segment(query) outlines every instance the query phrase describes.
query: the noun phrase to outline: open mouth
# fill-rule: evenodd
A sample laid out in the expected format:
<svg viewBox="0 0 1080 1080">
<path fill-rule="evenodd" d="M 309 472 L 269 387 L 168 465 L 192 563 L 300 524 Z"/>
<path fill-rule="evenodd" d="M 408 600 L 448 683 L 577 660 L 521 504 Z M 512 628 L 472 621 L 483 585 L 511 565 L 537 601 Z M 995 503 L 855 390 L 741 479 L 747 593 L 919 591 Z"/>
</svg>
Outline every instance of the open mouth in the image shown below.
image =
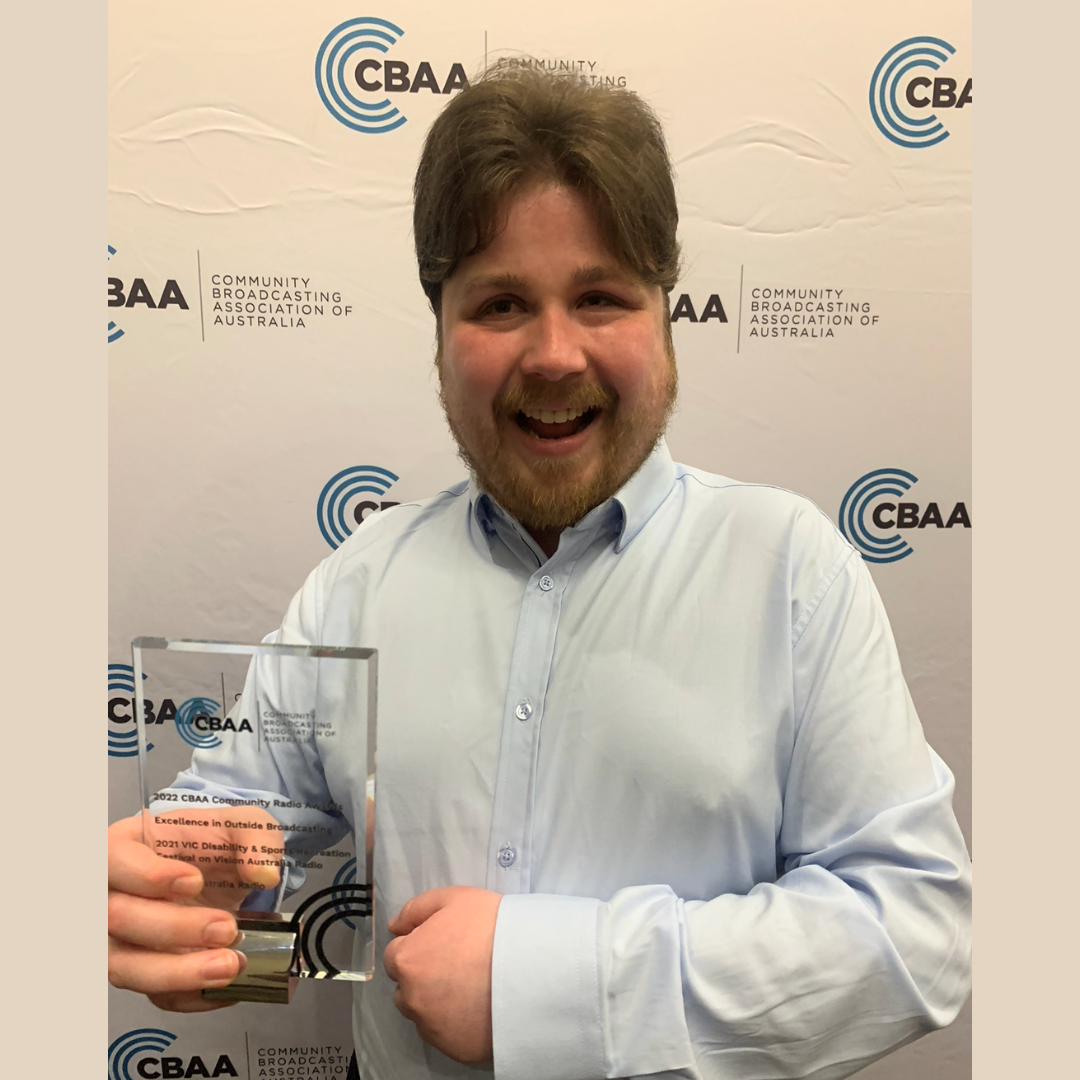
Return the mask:
<svg viewBox="0 0 1080 1080">
<path fill-rule="evenodd" d="M 530 407 L 517 413 L 515 419 L 521 429 L 541 439 L 550 440 L 564 438 L 577 434 L 589 426 L 601 412 L 598 408 L 548 410 Z"/>
</svg>

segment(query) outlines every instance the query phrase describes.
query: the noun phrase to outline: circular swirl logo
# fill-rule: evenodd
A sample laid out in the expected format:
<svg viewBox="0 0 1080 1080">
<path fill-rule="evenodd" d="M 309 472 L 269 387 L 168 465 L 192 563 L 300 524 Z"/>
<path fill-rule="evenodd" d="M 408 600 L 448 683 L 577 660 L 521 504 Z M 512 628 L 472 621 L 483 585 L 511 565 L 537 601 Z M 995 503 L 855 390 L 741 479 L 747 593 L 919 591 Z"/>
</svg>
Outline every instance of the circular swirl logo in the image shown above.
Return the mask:
<svg viewBox="0 0 1080 1080">
<path fill-rule="evenodd" d="M 193 697 L 183 702 L 178 708 L 174 720 L 178 734 L 188 744 L 199 749 L 208 749 L 222 745 L 221 739 L 211 733 L 204 733 L 196 728 L 195 723 L 198 719 L 204 719 L 216 715 L 219 708 L 218 702 L 206 697 Z"/>
<path fill-rule="evenodd" d="M 112 343 L 124 335 L 124 331 L 120 328 L 117 325 L 113 320 L 109 320 L 108 325 L 108 343 Z M 107 244 L 109 260 L 116 253 L 116 249 L 110 244 Z"/>
<path fill-rule="evenodd" d="M 353 856 L 341 866 L 335 875 L 332 883 L 334 887 L 341 886 L 351 886 L 356 884 L 357 859 Z M 356 930 L 356 924 L 346 917 L 343 924 L 351 930 Z M 339 906 L 334 909 L 340 911 L 344 909 Z"/>
<path fill-rule="evenodd" d="M 134 757 L 138 752 L 137 726 L 133 723 L 131 729 L 117 730 L 110 724 L 108 728 L 108 755 L 114 757 Z M 110 696 L 119 690 L 126 696 L 130 695 L 132 708 L 134 708 L 134 695 L 135 689 L 134 670 L 131 664 L 108 664 L 108 678 L 107 685 Z M 153 743 L 147 743 L 147 752 L 153 749 Z M 126 721 L 130 717 L 122 717 Z"/>
<path fill-rule="evenodd" d="M 893 468 L 883 468 L 864 474 L 849 488 L 842 501 L 839 514 L 839 526 L 843 534 L 860 552 L 866 561 L 876 563 L 889 563 L 899 561 L 912 553 L 913 549 L 898 533 L 885 537 L 876 536 L 868 528 L 865 517 L 871 502 L 884 495 L 902 496 L 917 481 L 917 477 L 905 470 Z"/>
<path fill-rule="evenodd" d="M 346 468 L 337 473 L 324 485 L 317 502 L 317 517 L 320 530 L 327 543 L 335 550 L 352 532 L 345 515 L 348 503 L 354 496 L 365 493 L 381 497 L 400 477 L 386 469 L 371 465 L 364 465 Z M 372 504 L 377 510 L 378 504 Z"/>
<path fill-rule="evenodd" d="M 342 22 L 327 35 L 318 50 L 315 66 L 315 80 L 320 97 L 329 112 L 344 125 L 358 132 L 377 134 L 394 130 L 406 122 L 406 118 L 383 93 L 381 86 L 365 99 L 357 95 L 364 93 L 363 80 L 358 80 L 349 70 L 351 60 L 355 69 L 363 60 L 363 51 L 370 50 L 385 53 L 403 36 L 404 31 L 389 21 L 374 17 L 359 17 Z"/>
<path fill-rule="evenodd" d="M 109 1046 L 108 1055 L 109 1080 L 138 1080 L 138 1077 L 133 1077 L 128 1069 L 131 1059 L 137 1054 L 148 1052 L 159 1054 L 170 1046 L 177 1039 L 176 1035 L 165 1030 L 153 1028 L 139 1028 L 127 1032 L 120 1036 Z"/>
<path fill-rule="evenodd" d="M 910 148 L 921 148 L 936 145 L 948 137 L 949 133 L 935 113 L 924 117 L 913 117 L 903 111 L 897 99 L 897 93 L 902 79 L 915 69 L 928 68 L 937 71 L 955 52 L 954 47 L 942 39 L 927 36 L 909 38 L 892 47 L 880 60 L 871 79 L 869 91 L 869 106 L 874 122 L 885 137 L 898 145 Z"/>
</svg>

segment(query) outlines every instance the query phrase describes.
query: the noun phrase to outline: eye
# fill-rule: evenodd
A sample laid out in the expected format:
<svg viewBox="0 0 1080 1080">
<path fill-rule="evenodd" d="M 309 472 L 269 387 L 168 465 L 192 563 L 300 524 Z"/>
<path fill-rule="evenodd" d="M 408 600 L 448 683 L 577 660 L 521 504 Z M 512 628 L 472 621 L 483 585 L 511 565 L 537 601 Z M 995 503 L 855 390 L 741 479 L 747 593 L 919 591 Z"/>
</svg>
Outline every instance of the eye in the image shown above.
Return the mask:
<svg viewBox="0 0 1080 1080">
<path fill-rule="evenodd" d="M 589 293 L 584 296 L 581 301 L 582 306 L 592 308 L 599 308 L 619 305 L 619 301 L 609 295 L 600 293 Z"/>
<path fill-rule="evenodd" d="M 521 308 L 520 302 L 511 297 L 498 297 L 486 302 L 479 310 L 478 317 L 501 316 L 512 315 Z"/>
</svg>

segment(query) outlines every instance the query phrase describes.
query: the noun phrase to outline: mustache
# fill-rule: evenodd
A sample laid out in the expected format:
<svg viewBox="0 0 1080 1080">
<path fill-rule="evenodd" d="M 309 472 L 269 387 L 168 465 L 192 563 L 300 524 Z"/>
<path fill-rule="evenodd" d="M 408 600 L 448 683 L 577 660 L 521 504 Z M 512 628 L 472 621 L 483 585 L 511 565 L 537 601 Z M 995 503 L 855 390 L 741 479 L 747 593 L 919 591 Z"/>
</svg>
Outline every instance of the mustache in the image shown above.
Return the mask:
<svg viewBox="0 0 1080 1080">
<path fill-rule="evenodd" d="M 546 408 L 555 400 L 559 408 L 586 410 L 590 409 L 613 410 L 619 401 L 618 394 L 614 391 L 595 384 L 581 383 L 570 387 L 557 389 L 549 382 L 545 380 L 538 382 L 527 382 L 508 389 L 497 396 L 492 404 L 495 413 L 514 415 L 528 408 Z"/>
</svg>

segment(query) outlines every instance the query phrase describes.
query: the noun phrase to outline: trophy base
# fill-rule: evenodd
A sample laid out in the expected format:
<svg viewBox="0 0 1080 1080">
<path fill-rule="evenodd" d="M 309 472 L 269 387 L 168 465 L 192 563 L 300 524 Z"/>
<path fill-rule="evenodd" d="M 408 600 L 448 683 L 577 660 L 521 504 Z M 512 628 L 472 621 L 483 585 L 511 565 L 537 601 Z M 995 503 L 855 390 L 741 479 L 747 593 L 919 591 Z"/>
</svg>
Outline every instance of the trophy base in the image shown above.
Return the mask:
<svg viewBox="0 0 1080 1080">
<path fill-rule="evenodd" d="M 257 917 L 237 917 L 240 940 L 231 947 L 245 955 L 247 962 L 244 970 L 229 986 L 202 990 L 201 997 L 208 1001 L 241 1001 L 271 1004 L 289 1004 L 299 979 L 294 973 L 296 941 L 297 934 L 290 928 L 291 915 L 279 913 L 268 913 Z"/>
</svg>

